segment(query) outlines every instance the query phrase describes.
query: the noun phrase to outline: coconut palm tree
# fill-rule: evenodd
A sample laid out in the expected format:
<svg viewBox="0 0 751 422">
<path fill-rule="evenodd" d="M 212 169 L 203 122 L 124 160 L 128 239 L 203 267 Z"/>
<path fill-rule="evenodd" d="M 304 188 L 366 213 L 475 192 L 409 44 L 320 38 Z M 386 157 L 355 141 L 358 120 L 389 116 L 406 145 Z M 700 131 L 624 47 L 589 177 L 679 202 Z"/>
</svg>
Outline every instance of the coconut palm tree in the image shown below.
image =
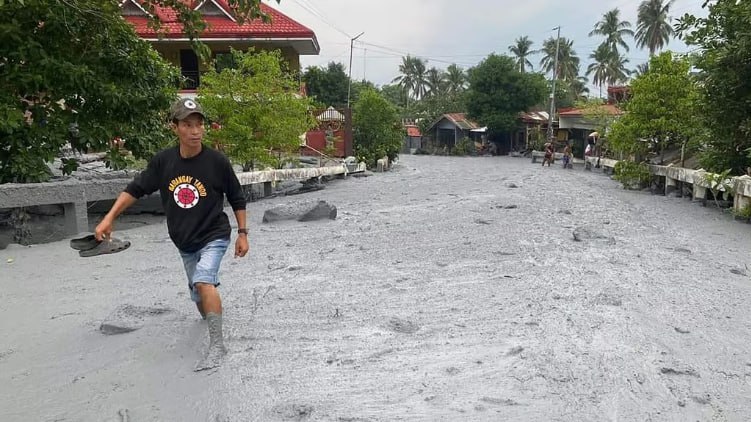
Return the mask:
<svg viewBox="0 0 751 422">
<path fill-rule="evenodd" d="M 648 48 L 651 57 L 657 51 L 662 49 L 668 44 L 670 39 L 675 33 L 670 23 L 671 18 L 668 14 L 674 0 L 669 0 L 665 2 L 662 0 L 645 0 L 638 6 L 637 29 L 635 36 L 636 43 L 639 48 Z"/>
<path fill-rule="evenodd" d="M 447 92 L 452 94 L 462 92 L 466 88 L 467 80 L 467 76 L 465 70 L 455 64 L 452 64 L 447 67 L 445 76 L 446 82 L 446 86 Z"/>
<path fill-rule="evenodd" d="M 579 99 L 584 99 L 589 92 L 589 88 L 587 86 L 587 82 L 588 82 L 587 78 L 579 75 L 576 79 L 569 81 L 569 89 L 574 98 Z"/>
<path fill-rule="evenodd" d="M 573 40 L 569 40 L 565 37 L 561 37 L 558 58 L 557 78 L 563 80 L 575 80 L 578 76 L 580 60 L 573 47 Z M 551 37 L 544 41 L 541 51 L 543 54 L 540 65 L 544 71 L 552 73 L 555 65 L 556 38 Z"/>
<path fill-rule="evenodd" d="M 585 74 L 588 76 L 592 76 L 593 83 L 599 87 L 599 96 L 602 97 L 602 86 L 607 82 L 609 74 L 608 73 L 610 69 L 610 63 L 613 57 L 616 53 L 606 44 L 601 44 L 596 50 L 591 53 L 589 57 L 592 61 L 588 66 Z"/>
<path fill-rule="evenodd" d="M 631 23 L 627 21 L 621 21 L 619 16 L 621 11 L 617 8 L 605 13 L 601 21 L 595 24 L 594 28 L 589 34 L 589 36 L 599 35 L 605 37 L 604 44 L 608 45 L 612 50 L 617 51 L 619 46 L 623 47 L 625 51 L 629 51 L 628 45 L 623 38 L 626 36 L 634 36 L 634 33 L 631 29 Z"/>
<path fill-rule="evenodd" d="M 427 61 L 420 58 L 409 56 L 402 57 L 402 63 L 399 67 L 400 75 L 393 79 L 392 82 L 397 83 L 406 93 L 408 98 L 411 96 L 416 99 L 422 98 L 427 91 Z"/>
<path fill-rule="evenodd" d="M 437 96 L 443 94 L 446 90 L 446 81 L 445 74 L 437 68 L 433 67 L 428 70 L 427 75 L 427 90 L 426 95 L 431 96 Z"/>
<path fill-rule="evenodd" d="M 632 76 L 637 77 L 641 76 L 645 74 L 649 71 L 649 62 L 645 62 L 640 64 L 636 66 L 636 69 L 632 72 Z"/>
<path fill-rule="evenodd" d="M 510 52 L 515 56 L 518 68 L 521 73 L 524 73 L 528 67 L 532 70 L 533 66 L 532 63 L 526 58 L 535 52 L 530 47 L 534 44 L 527 35 L 516 39 L 515 44 L 508 47 Z"/>
<path fill-rule="evenodd" d="M 616 85 L 627 82 L 631 73 L 633 73 L 625 66 L 629 63 L 629 59 L 622 55 L 615 53 L 610 59 L 608 63 L 607 78 L 606 82 L 610 85 Z"/>
</svg>

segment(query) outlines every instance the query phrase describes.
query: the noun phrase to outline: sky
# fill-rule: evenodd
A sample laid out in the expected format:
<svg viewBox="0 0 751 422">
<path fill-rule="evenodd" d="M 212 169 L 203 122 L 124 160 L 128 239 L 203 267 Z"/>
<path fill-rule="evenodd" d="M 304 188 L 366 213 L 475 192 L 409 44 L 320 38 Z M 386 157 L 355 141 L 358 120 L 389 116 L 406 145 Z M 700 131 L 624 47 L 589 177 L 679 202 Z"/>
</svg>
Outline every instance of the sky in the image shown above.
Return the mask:
<svg viewBox="0 0 751 422">
<path fill-rule="evenodd" d="M 574 47 L 582 62 L 580 73 L 583 75 L 590 60 L 589 55 L 602 41 L 602 37 L 588 37 L 589 33 L 605 12 L 619 7 L 622 18 L 629 21 L 635 30 L 637 10 L 640 0 L 574 0 L 563 2 L 552 0 L 351 0 L 277 0 L 262 0 L 266 3 L 313 30 L 317 36 L 321 49 L 319 56 L 301 56 L 301 66 L 324 66 L 331 61 L 341 62 L 349 69 L 350 39 L 364 32 L 353 46 L 352 79 L 366 79 L 380 86 L 389 83 L 399 74 L 398 69 L 402 57 L 408 54 L 429 60 L 427 65 L 442 69 L 454 62 L 466 69 L 477 64 L 490 53 L 509 54 L 508 48 L 520 36 L 527 35 L 534 43 L 532 49 L 539 49 L 546 38 L 556 36 L 555 27 L 561 26 L 561 36 L 574 39 Z M 674 0 L 671 10 L 672 17 L 680 17 L 686 12 L 705 17 L 707 13 L 700 7 L 704 0 Z M 631 69 L 648 60 L 648 51 L 637 49 L 632 38 L 630 52 L 625 52 Z M 692 49 L 676 39 L 672 39 L 667 48 L 676 52 L 685 52 Z M 529 59 L 538 70 L 541 56 L 536 54 Z M 590 78 L 590 92 L 597 91 Z"/>
</svg>

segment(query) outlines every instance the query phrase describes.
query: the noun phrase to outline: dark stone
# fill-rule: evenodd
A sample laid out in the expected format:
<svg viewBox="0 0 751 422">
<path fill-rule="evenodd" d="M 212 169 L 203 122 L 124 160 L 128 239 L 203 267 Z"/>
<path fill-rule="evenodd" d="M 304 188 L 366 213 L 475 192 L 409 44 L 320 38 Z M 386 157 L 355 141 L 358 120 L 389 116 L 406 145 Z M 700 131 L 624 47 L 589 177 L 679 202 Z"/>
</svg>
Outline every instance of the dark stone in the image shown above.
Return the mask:
<svg viewBox="0 0 751 422">
<path fill-rule="evenodd" d="M 270 223 L 288 220 L 294 220 L 302 222 L 329 219 L 336 219 L 337 213 L 336 207 L 331 205 L 324 201 L 311 202 L 302 202 L 280 205 L 265 211 L 262 221 L 265 223 Z"/>
<path fill-rule="evenodd" d="M 410 334 L 416 333 L 420 328 L 420 326 L 410 321 L 405 320 L 398 318 L 391 318 L 388 323 L 390 329 L 394 331 L 399 333 Z"/>
<path fill-rule="evenodd" d="M 615 237 L 607 236 L 595 229 L 591 227 L 582 226 L 574 229 L 573 233 L 573 237 L 575 241 L 580 242 L 588 241 L 604 243 L 610 245 L 615 244 Z"/>
</svg>

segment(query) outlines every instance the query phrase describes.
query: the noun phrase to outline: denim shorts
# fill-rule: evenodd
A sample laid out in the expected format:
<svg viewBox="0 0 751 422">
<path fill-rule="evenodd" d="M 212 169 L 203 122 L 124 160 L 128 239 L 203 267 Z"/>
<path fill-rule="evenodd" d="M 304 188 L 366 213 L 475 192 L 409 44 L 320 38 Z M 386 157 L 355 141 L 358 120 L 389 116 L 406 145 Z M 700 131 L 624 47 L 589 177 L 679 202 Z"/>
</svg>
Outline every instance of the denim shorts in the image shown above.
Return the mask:
<svg viewBox="0 0 751 422">
<path fill-rule="evenodd" d="M 180 251 L 188 281 L 188 286 L 191 293 L 191 299 L 196 303 L 200 302 L 200 297 L 194 283 L 204 283 L 219 286 L 218 273 L 221 261 L 227 250 L 230 242 L 229 238 L 217 239 L 209 242 L 200 250 L 190 253 Z"/>
</svg>

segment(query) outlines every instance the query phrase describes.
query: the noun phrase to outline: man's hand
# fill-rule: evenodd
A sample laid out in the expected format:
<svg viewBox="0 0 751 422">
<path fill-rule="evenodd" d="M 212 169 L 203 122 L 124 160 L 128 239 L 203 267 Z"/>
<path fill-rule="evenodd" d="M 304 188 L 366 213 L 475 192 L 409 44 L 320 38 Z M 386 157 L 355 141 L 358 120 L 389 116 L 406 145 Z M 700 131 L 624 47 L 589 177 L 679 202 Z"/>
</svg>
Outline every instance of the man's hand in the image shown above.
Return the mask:
<svg viewBox="0 0 751 422">
<path fill-rule="evenodd" d="M 105 216 L 105 218 L 99 223 L 95 229 L 95 237 L 97 241 L 102 241 L 106 239 L 104 238 L 109 238 L 113 230 L 113 221 L 109 217 Z"/>
<path fill-rule="evenodd" d="M 244 257 L 248 253 L 249 249 L 249 245 L 247 235 L 243 234 L 239 234 L 235 246 L 235 257 Z"/>
</svg>

